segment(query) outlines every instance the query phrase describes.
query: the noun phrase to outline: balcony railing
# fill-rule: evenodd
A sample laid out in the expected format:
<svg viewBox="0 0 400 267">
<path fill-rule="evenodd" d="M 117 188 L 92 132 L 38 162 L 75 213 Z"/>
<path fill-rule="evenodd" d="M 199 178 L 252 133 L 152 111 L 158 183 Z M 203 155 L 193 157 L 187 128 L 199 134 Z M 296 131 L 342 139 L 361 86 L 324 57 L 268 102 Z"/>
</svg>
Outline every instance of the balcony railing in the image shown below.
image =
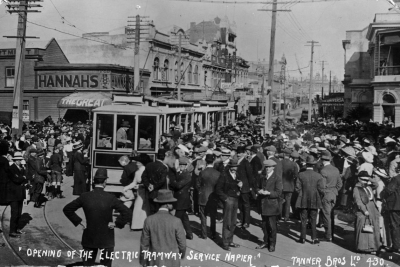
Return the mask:
<svg viewBox="0 0 400 267">
<path fill-rule="evenodd" d="M 396 75 L 400 75 L 400 66 L 398 65 L 396 66 L 386 66 L 378 67 L 378 71 L 377 76 L 381 76 Z"/>
</svg>

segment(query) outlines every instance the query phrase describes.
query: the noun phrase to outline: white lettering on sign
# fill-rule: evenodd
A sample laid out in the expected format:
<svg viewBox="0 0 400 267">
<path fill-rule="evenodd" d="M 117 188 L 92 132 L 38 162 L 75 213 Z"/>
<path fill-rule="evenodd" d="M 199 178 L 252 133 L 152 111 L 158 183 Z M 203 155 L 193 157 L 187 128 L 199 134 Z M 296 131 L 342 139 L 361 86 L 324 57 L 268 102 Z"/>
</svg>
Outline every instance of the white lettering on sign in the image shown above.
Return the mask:
<svg viewBox="0 0 400 267">
<path fill-rule="evenodd" d="M 62 105 L 67 105 L 79 107 L 99 107 L 104 105 L 105 99 L 63 99 L 62 101 Z"/>
</svg>

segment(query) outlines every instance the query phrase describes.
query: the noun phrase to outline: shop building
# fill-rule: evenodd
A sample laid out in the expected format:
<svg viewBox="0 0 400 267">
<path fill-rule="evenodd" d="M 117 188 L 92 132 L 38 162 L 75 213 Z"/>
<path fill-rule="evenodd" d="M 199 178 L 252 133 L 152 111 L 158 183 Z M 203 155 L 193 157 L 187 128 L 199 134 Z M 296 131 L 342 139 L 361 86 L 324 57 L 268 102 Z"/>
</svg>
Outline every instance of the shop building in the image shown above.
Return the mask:
<svg viewBox="0 0 400 267">
<path fill-rule="evenodd" d="M 54 38 L 46 45 L 41 47 L 38 43 L 27 43 L 23 87 L 23 107 L 24 121 L 40 121 L 50 115 L 54 119 L 64 117 L 69 120 L 77 119 L 83 121 L 90 118 L 90 111 L 94 108 L 112 103 L 113 94 L 133 93 L 133 68 L 109 64 L 71 64 Z M 13 102 L 13 90 L 15 75 L 14 67 L 15 55 L 15 49 L 11 48 L 0 49 L 0 80 L 4 81 L 0 86 L 0 111 L 11 111 Z M 141 74 L 142 78 L 141 87 L 146 87 L 151 73 L 142 69 Z"/>
</svg>

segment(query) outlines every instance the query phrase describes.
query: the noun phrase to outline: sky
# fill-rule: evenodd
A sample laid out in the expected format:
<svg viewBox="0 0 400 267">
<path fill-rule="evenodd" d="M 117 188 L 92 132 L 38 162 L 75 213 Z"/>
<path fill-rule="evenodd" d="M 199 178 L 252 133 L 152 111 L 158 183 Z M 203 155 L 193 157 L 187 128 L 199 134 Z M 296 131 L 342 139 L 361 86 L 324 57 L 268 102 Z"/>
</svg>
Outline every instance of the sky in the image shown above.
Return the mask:
<svg viewBox="0 0 400 267">
<path fill-rule="evenodd" d="M 128 16 L 143 15 L 154 21 L 157 29 L 161 31 L 166 30 L 173 25 L 177 25 L 185 29 L 189 28 L 190 22 L 199 22 L 227 16 L 230 21 L 235 21 L 237 25 L 237 41 L 238 55 L 249 61 L 269 59 L 271 23 L 271 12 L 256 10 L 264 8 L 271 9 L 271 5 L 255 4 L 219 4 L 162 0 L 43 0 L 41 8 L 37 8 L 42 13 L 28 13 L 28 21 L 39 24 L 47 28 L 28 23 L 27 30 L 27 36 L 39 36 L 41 41 L 46 41 L 53 37 L 57 39 L 67 39 L 76 38 L 66 33 L 80 36 L 86 32 L 101 32 L 113 30 L 127 25 Z M 303 3 L 299 0 L 278 0 L 278 3 L 284 1 L 291 2 L 295 5 L 282 4 L 278 5 L 278 9 L 288 9 L 292 12 L 278 12 L 277 21 L 275 59 L 280 60 L 284 53 L 286 57 L 290 76 L 300 78 L 298 67 L 302 68 L 302 75 L 304 79 L 310 72 L 311 47 L 306 42 L 313 40 L 319 42 L 314 54 L 314 74 L 322 71 L 322 61 L 325 61 L 325 75 L 332 71 L 332 76 L 336 75 L 340 81 L 344 77 L 344 53 L 342 42 L 346 36 L 346 30 L 360 30 L 372 23 L 376 13 L 388 13 L 391 6 L 386 0 L 350 0 Z M 6 35 L 16 35 L 17 27 L 17 16 L 6 13 L 7 8 L 4 3 L 0 5 L 0 42 L 11 41 L 1 36 Z M 255 2 L 259 0 L 246 0 L 245 2 Z M 64 32 L 63 34 L 51 29 L 56 29 Z"/>
</svg>

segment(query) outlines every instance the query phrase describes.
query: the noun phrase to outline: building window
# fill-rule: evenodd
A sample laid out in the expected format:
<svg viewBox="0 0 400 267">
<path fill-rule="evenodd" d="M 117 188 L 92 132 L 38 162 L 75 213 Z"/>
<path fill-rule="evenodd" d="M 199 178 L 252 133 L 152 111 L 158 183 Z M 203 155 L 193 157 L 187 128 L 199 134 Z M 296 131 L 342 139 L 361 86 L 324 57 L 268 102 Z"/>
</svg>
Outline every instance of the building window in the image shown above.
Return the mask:
<svg viewBox="0 0 400 267">
<path fill-rule="evenodd" d="M 190 83 L 191 85 L 192 81 L 192 65 L 190 64 L 188 68 L 188 83 Z"/>
<path fill-rule="evenodd" d="M 153 69 L 154 69 L 153 76 L 154 80 L 158 80 L 159 78 L 159 58 L 156 57 L 154 60 Z"/>
<path fill-rule="evenodd" d="M 29 100 L 23 100 L 23 110 L 29 110 Z"/>
<path fill-rule="evenodd" d="M 194 74 L 193 72 L 194 76 L 194 84 L 199 84 L 199 78 L 198 74 L 199 76 L 198 70 L 198 66 L 196 65 L 194 69 Z"/>
<path fill-rule="evenodd" d="M 14 87 L 15 75 L 15 68 L 13 67 L 7 67 L 6 70 L 6 83 L 5 87 Z"/>
<path fill-rule="evenodd" d="M 162 80 L 164 81 L 168 81 L 169 79 L 168 75 L 169 69 L 169 62 L 170 61 L 166 60 L 164 62 L 164 67 L 162 71 Z"/>
</svg>

